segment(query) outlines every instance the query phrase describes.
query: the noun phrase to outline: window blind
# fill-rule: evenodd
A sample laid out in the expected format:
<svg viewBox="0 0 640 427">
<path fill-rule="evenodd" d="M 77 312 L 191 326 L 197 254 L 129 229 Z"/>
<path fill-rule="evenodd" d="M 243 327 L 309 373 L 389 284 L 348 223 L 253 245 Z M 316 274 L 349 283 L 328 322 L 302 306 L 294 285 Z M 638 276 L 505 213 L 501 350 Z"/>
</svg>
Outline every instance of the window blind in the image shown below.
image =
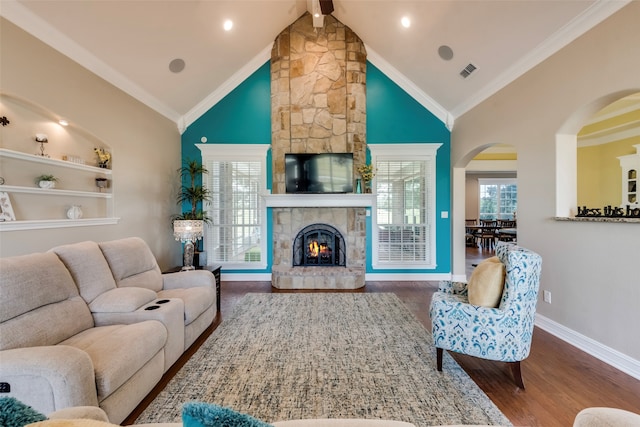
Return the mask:
<svg viewBox="0 0 640 427">
<path fill-rule="evenodd" d="M 242 263 L 255 263 L 260 262 L 262 257 L 260 243 L 261 239 L 262 219 L 259 196 L 262 185 L 262 163 L 258 161 L 236 161 L 207 159 L 205 163 L 209 173 L 207 177 L 207 185 L 211 192 L 212 198 L 207 211 L 212 220 L 212 225 L 206 229 L 205 239 L 209 260 L 215 263 L 225 262 Z"/>
<path fill-rule="evenodd" d="M 433 167 L 431 159 L 409 160 L 392 160 L 378 159 L 376 163 L 376 185 L 377 201 L 376 205 L 377 247 L 377 261 L 381 264 L 421 264 L 430 263 L 432 259 L 431 247 L 432 231 L 431 221 L 433 208 L 430 195 L 433 186 L 431 168 Z"/>
</svg>

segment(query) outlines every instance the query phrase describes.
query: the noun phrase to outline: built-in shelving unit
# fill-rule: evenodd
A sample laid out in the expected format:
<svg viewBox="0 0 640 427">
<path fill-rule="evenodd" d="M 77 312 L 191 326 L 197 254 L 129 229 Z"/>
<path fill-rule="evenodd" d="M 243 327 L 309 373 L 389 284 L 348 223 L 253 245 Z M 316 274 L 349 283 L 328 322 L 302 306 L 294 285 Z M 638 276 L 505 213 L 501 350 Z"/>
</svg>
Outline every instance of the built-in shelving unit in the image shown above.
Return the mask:
<svg viewBox="0 0 640 427">
<path fill-rule="evenodd" d="M 99 167 L 25 153 L 4 148 L 0 148 L 0 159 L 3 163 L 4 170 L 13 168 L 14 172 L 32 165 L 41 165 L 51 170 L 66 174 L 65 188 L 45 189 L 27 185 L 24 177 L 16 179 L 18 185 L 0 185 L 0 191 L 8 193 L 13 196 L 22 195 L 29 196 L 20 202 L 22 209 L 31 209 L 46 217 L 41 219 L 22 219 L 0 222 L 0 231 L 10 231 L 57 228 L 116 224 L 119 220 L 114 216 L 113 195 L 111 189 L 101 189 L 91 187 L 92 178 L 102 177 L 107 178 L 112 176 L 113 170 Z M 80 219 L 64 219 L 62 209 L 53 209 L 33 200 L 46 200 L 40 198 L 52 196 L 57 199 L 62 197 L 74 204 L 79 204 L 78 201 L 103 200 L 103 202 L 93 202 L 88 217 Z"/>
<path fill-rule="evenodd" d="M 621 207 L 624 207 L 628 205 L 636 208 L 640 206 L 640 202 L 639 191 L 640 187 L 639 183 L 640 171 L 640 144 L 633 145 L 637 152 L 635 154 L 618 157 L 620 163 L 622 174 L 622 200 Z"/>
<path fill-rule="evenodd" d="M 0 186 L 0 191 L 12 193 L 38 194 L 43 195 L 70 196 L 96 198 L 104 198 L 108 199 L 112 198 L 112 193 L 103 193 L 84 191 L 57 189 L 45 189 L 33 187 L 2 185 L 4 186 Z"/>
<path fill-rule="evenodd" d="M 74 169 L 90 172 L 98 173 L 106 175 L 112 175 L 112 169 L 101 168 L 93 166 L 45 157 L 40 156 L 16 151 L 3 148 L 0 148 L 0 157 L 2 157 L 23 160 L 35 163 L 40 163 L 55 166 L 61 166 L 65 168 Z"/>
</svg>

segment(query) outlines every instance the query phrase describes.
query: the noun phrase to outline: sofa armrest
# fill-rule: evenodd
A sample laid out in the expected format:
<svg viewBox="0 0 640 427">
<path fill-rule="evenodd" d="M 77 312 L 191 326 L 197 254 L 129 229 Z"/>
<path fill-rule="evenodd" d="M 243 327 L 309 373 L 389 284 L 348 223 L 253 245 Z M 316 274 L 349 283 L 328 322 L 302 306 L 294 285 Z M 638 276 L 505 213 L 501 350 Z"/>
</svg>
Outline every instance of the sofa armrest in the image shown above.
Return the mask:
<svg viewBox="0 0 640 427">
<path fill-rule="evenodd" d="M 282 421 L 271 423 L 276 427 L 414 427 L 416 425 L 406 422 L 390 420 L 368 419 L 305 419 L 301 420 L 292 420 Z"/>
<path fill-rule="evenodd" d="M 77 407 L 71 407 L 59 410 L 52 413 L 48 414 L 47 418 L 50 420 L 59 420 L 82 419 L 87 419 L 109 423 L 108 417 L 104 410 L 95 406 L 79 406 Z"/>
<path fill-rule="evenodd" d="M 192 270 L 190 271 L 183 271 L 172 273 L 166 273 L 162 275 L 163 281 L 163 289 L 167 290 L 170 289 L 181 289 L 201 286 L 208 287 L 215 290 L 216 284 L 214 275 L 209 270 Z"/>
<path fill-rule="evenodd" d="M 167 331 L 167 342 L 164 349 L 165 353 L 165 371 L 175 363 L 185 350 L 184 307 L 184 302 L 178 298 L 168 298 L 160 300 L 156 298 L 151 302 L 140 307 L 134 311 L 126 312 L 92 312 L 94 320 L 96 326 L 120 325 L 125 324 L 127 325 L 142 322 L 148 320 L 156 320 L 161 322 Z"/>
<path fill-rule="evenodd" d="M 8 396 L 14 397 L 37 410 L 45 414 L 68 407 L 77 406 L 98 406 L 94 369 L 92 362 L 88 354 L 81 350 L 70 346 L 60 345 L 53 346 L 28 347 L 0 351 L 0 381 L 9 383 L 11 390 Z"/>
<path fill-rule="evenodd" d="M 601 427 L 605 426 L 618 427 L 630 427 L 640 425 L 640 414 L 635 413 L 620 409 L 604 407 L 592 407 L 584 409 L 578 413 L 574 421 L 573 427 Z"/>
</svg>

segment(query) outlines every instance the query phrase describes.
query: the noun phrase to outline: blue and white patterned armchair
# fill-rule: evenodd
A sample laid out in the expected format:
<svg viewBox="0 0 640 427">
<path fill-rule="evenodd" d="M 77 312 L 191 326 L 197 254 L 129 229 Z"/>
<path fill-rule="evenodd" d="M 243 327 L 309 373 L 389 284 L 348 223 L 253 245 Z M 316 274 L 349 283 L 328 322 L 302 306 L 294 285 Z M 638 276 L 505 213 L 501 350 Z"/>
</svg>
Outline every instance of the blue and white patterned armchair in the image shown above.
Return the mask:
<svg viewBox="0 0 640 427">
<path fill-rule="evenodd" d="M 466 283 L 441 282 L 439 291 L 433 295 L 430 310 L 433 340 L 437 350 L 437 369 L 442 372 L 442 363 L 443 349 L 491 360 L 509 362 L 516 384 L 524 389 L 519 362 L 528 357 L 531 345 L 541 270 L 541 259 L 540 255 L 511 243 L 497 242 L 496 255 L 505 266 L 505 285 L 498 308 L 487 308 L 468 304 Z"/>
</svg>

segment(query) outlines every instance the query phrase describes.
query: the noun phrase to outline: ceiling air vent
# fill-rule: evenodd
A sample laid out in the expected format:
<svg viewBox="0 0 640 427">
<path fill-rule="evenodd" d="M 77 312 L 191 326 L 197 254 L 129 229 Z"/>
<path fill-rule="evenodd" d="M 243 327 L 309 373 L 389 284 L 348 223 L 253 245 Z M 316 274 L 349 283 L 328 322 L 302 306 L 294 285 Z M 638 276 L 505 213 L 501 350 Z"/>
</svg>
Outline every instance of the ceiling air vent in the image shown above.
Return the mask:
<svg viewBox="0 0 640 427">
<path fill-rule="evenodd" d="M 464 78 L 466 78 L 476 70 L 477 68 L 476 66 L 470 63 L 460 72 L 460 75 Z"/>
</svg>

